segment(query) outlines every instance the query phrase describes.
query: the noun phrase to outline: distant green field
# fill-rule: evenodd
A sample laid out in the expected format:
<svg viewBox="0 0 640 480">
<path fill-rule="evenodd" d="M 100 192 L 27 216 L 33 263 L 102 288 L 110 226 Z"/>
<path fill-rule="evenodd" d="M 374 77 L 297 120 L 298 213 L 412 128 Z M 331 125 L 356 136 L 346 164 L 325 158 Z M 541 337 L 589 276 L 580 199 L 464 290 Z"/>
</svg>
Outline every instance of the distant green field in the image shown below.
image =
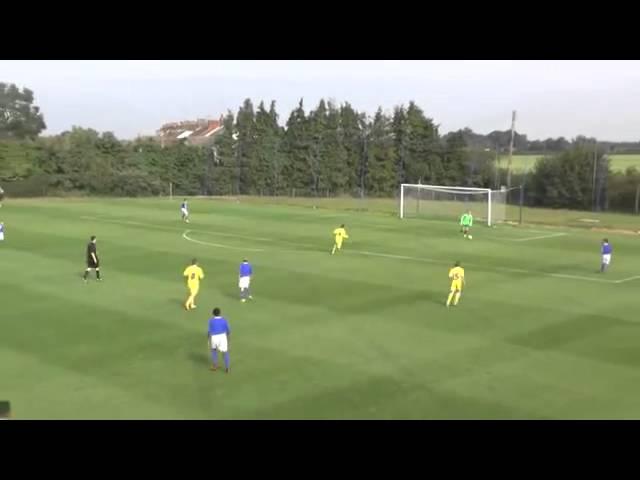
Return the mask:
<svg viewBox="0 0 640 480">
<path fill-rule="evenodd" d="M 12 200 L 0 210 L 7 237 L 0 245 L 0 288 L 2 299 L 0 358 L 0 398 L 11 400 L 15 418 L 359 419 L 524 418 L 640 418 L 640 322 L 636 313 L 640 268 L 636 236 L 610 233 L 616 254 L 610 273 L 598 274 L 600 233 L 567 227 L 474 227 L 472 241 L 461 238 L 455 218 L 399 219 L 393 200 L 302 199 L 192 199 L 192 223 L 180 222 L 177 203 L 164 199 L 58 199 Z M 231 373 L 211 372 L 205 333 L 208 311 L 219 305 L 231 323 Z M 185 313 L 182 270 L 195 255 L 206 273 L 197 302 L 200 309 Z M 90 234 L 98 235 L 104 282 L 81 281 L 85 243 Z M 466 268 L 467 282 L 460 305 L 447 311 L 448 269 L 458 258 Z M 237 267 L 244 255 L 254 264 L 253 302 L 242 304 L 238 300 Z M 331 230 L 344 221 L 350 236 L 341 255 L 330 256 Z M 549 221 L 570 221 L 589 214 L 560 212 Z M 544 218 L 544 211 L 527 211 L 526 216 Z"/>
<path fill-rule="evenodd" d="M 625 154 L 621 155 L 610 155 L 613 170 L 623 172 L 629 167 L 636 167 L 640 170 L 640 154 Z M 541 156 L 533 155 L 513 155 L 513 171 L 520 173 L 533 169 L 535 163 Z M 500 157 L 500 166 L 506 168 L 508 159 L 505 155 L 504 157 Z"/>
</svg>

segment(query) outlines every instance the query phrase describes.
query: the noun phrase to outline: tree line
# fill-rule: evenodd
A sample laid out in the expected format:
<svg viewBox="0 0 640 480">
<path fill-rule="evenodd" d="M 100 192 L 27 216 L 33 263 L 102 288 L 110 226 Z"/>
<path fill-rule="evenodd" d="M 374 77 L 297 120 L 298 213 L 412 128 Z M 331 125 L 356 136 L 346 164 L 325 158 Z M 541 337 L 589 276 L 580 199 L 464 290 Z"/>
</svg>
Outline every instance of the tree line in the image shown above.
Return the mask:
<svg viewBox="0 0 640 480">
<path fill-rule="evenodd" d="M 251 100 L 246 99 L 235 115 L 229 111 L 224 120 L 224 129 L 214 145 L 206 186 L 206 194 L 243 194 L 332 196 L 336 195 L 371 196 L 393 196 L 401 183 L 442 183 L 461 182 L 478 187 L 490 181 L 491 165 L 490 155 L 469 151 L 459 136 L 441 137 L 435 124 L 414 102 L 394 108 L 393 114 L 386 114 L 380 107 L 372 117 L 354 109 L 348 102 L 338 105 L 321 100 L 315 108 L 307 111 L 302 100 L 289 115 L 285 126 L 281 128 L 274 101 L 268 108 L 261 101 L 256 110 Z"/>
<path fill-rule="evenodd" d="M 77 127 L 53 137 L 26 136 L 0 142 L 0 177 L 15 194 L 43 191 L 52 194 L 64 192 L 105 195 L 154 195 L 165 193 L 169 182 L 173 184 L 175 191 L 185 195 L 236 195 L 393 196 L 401 183 L 456 183 L 480 187 L 489 183 L 492 177 L 491 155 L 468 150 L 459 134 L 442 138 L 435 123 L 414 102 L 394 108 L 388 115 L 380 107 L 372 117 L 356 110 L 348 102 L 338 105 L 322 100 L 312 109 L 306 110 L 303 101 L 289 114 L 285 126 L 281 126 L 275 103 L 255 105 L 247 98 L 235 113 L 229 111 L 223 120 L 223 129 L 212 145 L 192 146 L 183 142 L 162 148 L 153 138 L 141 138 L 127 142 L 119 141 L 112 133 Z M 23 186 L 23 192 L 16 191 L 19 184 Z"/>
<path fill-rule="evenodd" d="M 538 160 L 531 174 L 518 175 L 513 181 L 517 184 L 524 184 L 527 195 L 525 204 L 540 207 L 603 211 L 616 211 L 640 214 L 640 171 L 634 167 L 629 168 L 624 172 L 613 172 L 606 146 L 598 146 L 588 143 L 581 143 L 564 152 L 543 157 Z"/>
<path fill-rule="evenodd" d="M 435 122 L 414 102 L 395 107 L 389 114 L 380 107 L 372 117 L 357 110 L 348 103 L 336 104 L 322 100 L 310 110 L 301 101 L 289 114 L 283 127 L 274 102 L 254 104 L 249 98 L 234 112 L 229 111 L 223 120 L 223 130 L 210 145 L 192 146 L 183 142 L 163 147 L 152 137 L 122 142 L 111 133 L 78 127 L 54 136 L 39 136 L 45 127 L 43 115 L 33 104 L 33 93 L 0 84 L 0 118 L 10 119 L 0 124 L 0 182 L 9 196 L 61 195 L 146 196 L 167 195 L 170 182 L 176 195 L 265 195 L 391 197 L 397 195 L 400 182 L 494 188 L 504 183 L 506 172 L 497 168 L 494 152 L 479 147 L 470 140 L 468 129 L 441 135 Z M 544 157 L 527 176 L 513 176 L 513 185 L 525 184 L 525 202 L 532 206 L 633 211 L 636 187 L 640 182 L 640 175 L 634 169 L 622 174 L 612 172 L 606 158 L 607 146 L 602 144 L 596 152 L 585 139 Z M 504 137 L 496 134 L 493 138 L 503 142 Z"/>
</svg>

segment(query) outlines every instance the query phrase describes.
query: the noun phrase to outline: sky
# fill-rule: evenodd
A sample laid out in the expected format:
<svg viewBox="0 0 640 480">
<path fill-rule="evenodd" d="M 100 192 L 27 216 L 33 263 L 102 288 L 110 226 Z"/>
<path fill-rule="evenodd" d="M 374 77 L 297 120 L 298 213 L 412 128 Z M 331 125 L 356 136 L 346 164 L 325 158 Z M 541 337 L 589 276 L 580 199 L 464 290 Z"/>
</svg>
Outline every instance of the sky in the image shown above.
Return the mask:
<svg viewBox="0 0 640 480">
<path fill-rule="evenodd" d="M 0 60 L 0 81 L 32 89 L 48 126 L 46 134 L 56 134 L 75 126 L 89 127 L 101 131 L 111 131 L 123 139 L 152 134 L 164 123 L 197 118 L 217 118 L 231 109 L 234 113 L 246 97 L 255 102 L 275 100 L 282 125 L 302 97 L 307 111 L 324 98 L 340 103 L 347 101 L 357 109 L 373 115 L 379 106 L 390 113 L 394 106 L 415 101 L 440 127 L 441 133 L 468 127 L 479 133 L 510 129 L 511 110 L 517 110 L 516 130 L 532 139 L 564 136 L 570 139 L 580 134 L 613 141 L 640 141 L 640 61 L 546 61 L 378 60 L 205 60 L 106 61 L 102 60 Z"/>
</svg>

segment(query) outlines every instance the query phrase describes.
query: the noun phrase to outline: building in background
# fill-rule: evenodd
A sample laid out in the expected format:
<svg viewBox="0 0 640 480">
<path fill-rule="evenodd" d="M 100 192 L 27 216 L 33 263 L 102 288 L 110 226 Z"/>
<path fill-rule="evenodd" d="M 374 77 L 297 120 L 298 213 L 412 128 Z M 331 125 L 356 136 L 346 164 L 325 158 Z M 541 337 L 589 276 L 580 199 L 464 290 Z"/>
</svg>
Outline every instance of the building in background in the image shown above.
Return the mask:
<svg viewBox="0 0 640 480">
<path fill-rule="evenodd" d="M 164 124 L 156 133 L 156 137 L 162 147 L 172 145 L 183 141 L 191 145 L 207 145 L 213 142 L 216 136 L 222 132 L 223 128 L 223 116 L 218 120 L 200 119 L 193 121 L 183 121 Z"/>
</svg>

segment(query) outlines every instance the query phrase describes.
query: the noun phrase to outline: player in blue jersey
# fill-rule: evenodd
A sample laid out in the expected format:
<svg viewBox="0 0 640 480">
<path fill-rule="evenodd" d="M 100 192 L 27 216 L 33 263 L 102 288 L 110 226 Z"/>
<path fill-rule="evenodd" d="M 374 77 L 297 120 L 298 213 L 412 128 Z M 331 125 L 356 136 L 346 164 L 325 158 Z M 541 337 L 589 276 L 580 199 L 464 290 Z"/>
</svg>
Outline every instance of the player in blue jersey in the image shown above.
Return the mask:
<svg viewBox="0 0 640 480">
<path fill-rule="evenodd" d="M 218 351 L 223 353 L 225 368 L 225 372 L 229 374 L 230 368 L 230 359 L 228 349 L 228 339 L 231 332 L 227 320 L 221 316 L 221 310 L 218 308 L 214 308 L 212 312 L 213 317 L 209 319 L 207 337 L 209 341 L 209 346 L 211 350 L 212 360 L 212 365 L 210 369 L 215 372 L 218 368 Z"/>
<path fill-rule="evenodd" d="M 251 277 L 253 273 L 252 271 L 252 267 L 248 261 L 245 258 L 240 265 L 239 270 L 239 281 L 240 297 L 243 304 L 247 299 L 254 299 L 250 293 L 250 287 Z"/>
<path fill-rule="evenodd" d="M 0 222 L 0 241 L 3 241 L 4 239 L 4 223 L 2 222 Z"/>
<path fill-rule="evenodd" d="M 181 217 L 184 222 L 189 223 L 189 215 L 187 199 L 185 198 L 182 203 L 181 206 Z"/>
<path fill-rule="evenodd" d="M 601 251 L 601 267 L 600 272 L 603 273 L 607 270 L 610 264 L 612 255 L 612 247 L 608 240 L 609 239 L 604 238 L 602 242 Z"/>
</svg>

